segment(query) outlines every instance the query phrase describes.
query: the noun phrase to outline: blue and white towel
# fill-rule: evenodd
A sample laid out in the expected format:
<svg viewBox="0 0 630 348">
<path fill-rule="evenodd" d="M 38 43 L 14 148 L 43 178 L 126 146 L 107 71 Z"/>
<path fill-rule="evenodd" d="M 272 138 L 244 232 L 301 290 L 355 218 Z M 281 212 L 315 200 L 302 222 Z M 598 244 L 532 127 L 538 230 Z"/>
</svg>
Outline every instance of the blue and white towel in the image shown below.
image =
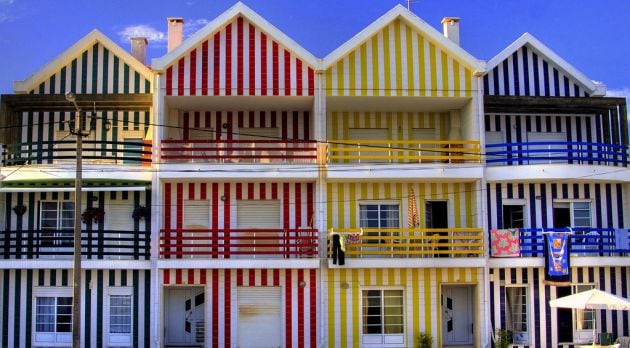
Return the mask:
<svg viewBox="0 0 630 348">
<path fill-rule="evenodd" d="M 615 232 L 615 248 L 619 250 L 629 250 L 630 248 L 628 236 L 628 229 L 616 229 Z"/>
</svg>

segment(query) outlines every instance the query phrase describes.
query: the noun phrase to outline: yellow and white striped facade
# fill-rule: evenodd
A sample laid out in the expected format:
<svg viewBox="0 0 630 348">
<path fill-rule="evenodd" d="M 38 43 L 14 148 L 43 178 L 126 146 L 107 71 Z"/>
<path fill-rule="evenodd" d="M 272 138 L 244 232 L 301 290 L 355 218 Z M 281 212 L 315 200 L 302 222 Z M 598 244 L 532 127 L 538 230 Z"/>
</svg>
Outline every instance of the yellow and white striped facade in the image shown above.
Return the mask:
<svg viewBox="0 0 630 348">
<path fill-rule="evenodd" d="M 473 81 L 473 67 L 454 55 L 441 43 L 416 30 L 413 25 L 402 19 L 395 19 L 326 69 L 326 90 L 328 96 L 430 96 L 471 97 L 476 90 Z"/>
</svg>

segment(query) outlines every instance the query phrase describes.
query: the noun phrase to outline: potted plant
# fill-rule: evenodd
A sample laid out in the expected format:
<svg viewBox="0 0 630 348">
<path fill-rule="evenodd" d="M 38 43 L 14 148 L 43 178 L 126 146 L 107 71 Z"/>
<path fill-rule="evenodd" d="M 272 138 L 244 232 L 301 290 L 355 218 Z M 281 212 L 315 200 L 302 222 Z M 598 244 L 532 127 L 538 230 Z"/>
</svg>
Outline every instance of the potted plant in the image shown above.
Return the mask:
<svg viewBox="0 0 630 348">
<path fill-rule="evenodd" d="M 512 342 L 512 332 L 508 330 L 504 329 L 497 329 L 494 336 L 494 347 L 497 348 L 509 348 Z"/>
<path fill-rule="evenodd" d="M 27 211 L 27 207 L 25 205 L 21 204 L 22 205 L 15 205 L 17 206 L 13 207 L 13 211 L 14 211 L 16 215 L 21 216 Z"/>
<path fill-rule="evenodd" d="M 137 206 L 136 206 L 132 214 L 132 218 L 135 220 L 143 220 L 141 219 L 148 220 L 150 217 L 150 212 L 148 208 L 144 206 L 140 205 L 139 205 Z"/>
<path fill-rule="evenodd" d="M 432 346 L 433 340 L 432 335 L 428 333 L 420 332 L 419 336 L 418 337 L 418 347 L 421 348 L 431 348 Z"/>
<path fill-rule="evenodd" d="M 105 213 L 103 209 L 99 208 L 91 207 L 89 207 L 85 209 L 85 210 L 81 215 L 83 223 L 87 224 L 92 222 L 97 223 L 104 221 L 104 217 Z"/>
</svg>

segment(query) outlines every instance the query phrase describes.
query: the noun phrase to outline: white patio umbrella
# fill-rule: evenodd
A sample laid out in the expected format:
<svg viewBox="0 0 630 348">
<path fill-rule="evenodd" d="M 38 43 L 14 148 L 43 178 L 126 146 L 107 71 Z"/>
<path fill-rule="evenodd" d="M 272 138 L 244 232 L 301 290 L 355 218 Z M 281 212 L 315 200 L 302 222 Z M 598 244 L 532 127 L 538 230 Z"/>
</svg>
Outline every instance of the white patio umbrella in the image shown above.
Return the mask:
<svg viewBox="0 0 630 348">
<path fill-rule="evenodd" d="M 561 308 L 584 309 L 622 310 L 630 310 L 630 300 L 596 289 L 593 289 L 581 292 L 549 301 L 550 307 Z M 595 325 L 593 328 L 593 343 L 595 342 L 596 330 Z"/>
</svg>

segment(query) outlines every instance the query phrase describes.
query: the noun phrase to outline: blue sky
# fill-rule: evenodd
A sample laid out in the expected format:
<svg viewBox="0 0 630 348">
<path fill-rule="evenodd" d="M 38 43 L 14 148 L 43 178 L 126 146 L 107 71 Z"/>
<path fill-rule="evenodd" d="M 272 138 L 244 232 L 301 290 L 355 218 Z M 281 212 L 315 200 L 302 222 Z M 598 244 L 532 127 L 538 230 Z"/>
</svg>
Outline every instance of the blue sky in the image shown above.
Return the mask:
<svg viewBox="0 0 630 348">
<path fill-rule="evenodd" d="M 479 59 L 488 60 L 525 32 L 532 34 L 592 80 L 604 82 L 611 94 L 630 96 L 630 0 L 418 0 L 411 0 L 411 10 L 441 32 L 440 20 L 447 15 L 461 17 L 461 38 L 463 48 Z M 235 0 L 91 0 L 0 0 L 0 94 L 12 93 L 13 80 L 24 80 L 96 27 L 124 48 L 129 49 L 128 36 L 145 35 L 150 38 L 148 53 L 149 60 L 166 54 L 166 17 L 181 17 L 185 19 L 185 36 L 188 36 L 234 4 Z M 406 0 L 247 0 L 243 2 L 316 56 L 322 58 L 397 4 L 406 5 Z"/>
</svg>

